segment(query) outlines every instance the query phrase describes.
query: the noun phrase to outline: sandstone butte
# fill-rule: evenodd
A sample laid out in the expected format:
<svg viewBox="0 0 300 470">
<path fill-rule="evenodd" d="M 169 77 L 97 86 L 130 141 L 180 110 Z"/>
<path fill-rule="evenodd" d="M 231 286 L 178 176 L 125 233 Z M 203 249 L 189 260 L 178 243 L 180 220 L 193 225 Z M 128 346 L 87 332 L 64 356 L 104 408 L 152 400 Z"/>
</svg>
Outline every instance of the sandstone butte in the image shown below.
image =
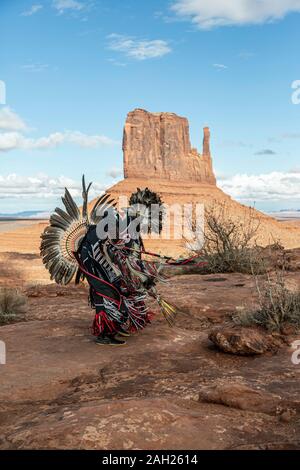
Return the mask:
<svg viewBox="0 0 300 470">
<path fill-rule="evenodd" d="M 279 241 L 287 248 L 300 247 L 300 230 L 297 224 L 280 222 L 254 209 L 237 202 L 217 187 L 216 180 L 213 169 L 210 147 L 210 132 L 208 127 L 204 128 L 202 154 L 191 146 L 188 120 L 173 113 L 151 113 L 142 109 L 136 109 L 128 113 L 123 132 L 123 151 L 124 179 L 113 186 L 108 191 L 117 201 L 120 195 L 128 197 L 138 188 L 148 188 L 159 193 L 164 203 L 170 205 L 175 204 L 202 203 L 206 206 L 222 204 L 230 217 L 241 222 L 248 221 L 250 217 L 261 222 L 257 234 L 257 243 L 264 246 Z M 180 240 L 160 240 L 147 240 L 145 247 L 172 255 L 179 255 L 185 252 L 185 242 Z"/>
</svg>

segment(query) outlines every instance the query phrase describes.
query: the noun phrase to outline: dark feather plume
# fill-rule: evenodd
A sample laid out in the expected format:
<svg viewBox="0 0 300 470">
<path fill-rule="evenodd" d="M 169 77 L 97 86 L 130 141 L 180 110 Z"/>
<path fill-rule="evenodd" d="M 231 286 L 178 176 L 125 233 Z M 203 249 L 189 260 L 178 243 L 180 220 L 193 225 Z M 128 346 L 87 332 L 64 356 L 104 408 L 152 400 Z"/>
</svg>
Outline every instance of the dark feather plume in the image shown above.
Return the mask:
<svg viewBox="0 0 300 470">
<path fill-rule="evenodd" d="M 86 186 L 84 175 L 82 178 L 82 195 L 83 199 L 82 214 L 67 188 L 65 188 L 65 195 L 61 198 L 66 210 L 57 207 L 51 216 L 49 225 L 46 227 L 41 237 L 40 251 L 43 263 L 50 273 L 50 278 L 61 284 L 68 284 L 71 280 L 76 272 L 76 281 L 80 281 L 83 277 L 78 268 L 77 262 L 71 253 L 76 250 L 87 230 L 89 225 L 98 223 L 105 211 L 110 207 L 115 207 L 116 203 L 112 200 L 108 194 L 102 195 L 95 203 L 89 218 L 88 211 L 88 193 L 92 183 Z"/>
</svg>

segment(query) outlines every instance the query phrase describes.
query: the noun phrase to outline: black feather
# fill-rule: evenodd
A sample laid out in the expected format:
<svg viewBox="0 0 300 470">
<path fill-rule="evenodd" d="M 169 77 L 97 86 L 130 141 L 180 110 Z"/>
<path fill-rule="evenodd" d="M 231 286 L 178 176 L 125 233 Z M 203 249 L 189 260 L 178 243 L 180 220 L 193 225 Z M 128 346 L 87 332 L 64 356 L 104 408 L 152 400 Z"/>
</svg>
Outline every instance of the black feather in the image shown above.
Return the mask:
<svg viewBox="0 0 300 470">
<path fill-rule="evenodd" d="M 67 222 L 61 217 L 57 214 L 52 214 L 50 218 L 50 222 L 52 226 L 61 228 L 61 229 L 65 230 L 69 227 L 69 223 Z"/>
<path fill-rule="evenodd" d="M 70 214 L 68 214 L 60 208 L 58 207 L 56 207 L 55 210 L 56 213 L 61 216 L 64 220 L 70 224 L 72 223 L 72 218 L 68 215 Z"/>
<path fill-rule="evenodd" d="M 65 194 L 63 198 L 62 196 L 62 200 L 65 206 L 68 213 L 72 218 L 74 220 L 79 220 L 80 218 L 80 212 L 78 207 L 76 204 L 67 188 L 65 188 Z"/>
<path fill-rule="evenodd" d="M 90 215 L 91 221 L 92 219 L 93 221 L 97 214 L 96 215 L 97 208 L 98 208 L 100 204 L 102 204 L 110 197 L 109 194 L 105 194 L 101 196 L 100 196 L 94 205 L 91 211 Z"/>
</svg>

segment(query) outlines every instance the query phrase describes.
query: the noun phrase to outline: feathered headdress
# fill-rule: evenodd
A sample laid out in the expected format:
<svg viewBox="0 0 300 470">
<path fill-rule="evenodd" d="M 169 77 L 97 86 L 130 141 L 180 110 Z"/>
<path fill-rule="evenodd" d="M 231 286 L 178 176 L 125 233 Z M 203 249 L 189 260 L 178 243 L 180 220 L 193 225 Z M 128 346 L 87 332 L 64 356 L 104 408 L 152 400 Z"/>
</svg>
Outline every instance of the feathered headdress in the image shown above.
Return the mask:
<svg viewBox="0 0 300 470">
<path fill-rule="evenodd" d="M 44 230 L 41 237 L 40 253 L 44 264 L 50 273 L 51 280 L 55 280 L 59 284 L 68 284 L 72 279 L 77 270 L 78 265 L 73 253 L 77 251 L 81 242 L 86 234 L 90 225 L 96 225 L 100 220 L 102 215 L 108 208 L 117 206 L 113 199 L 107 194 L 102 195 L 95 203 L 90 213 L 88 213 L 88 193 L 91 186 L 91 183 L 86 187 L 84 175 L 82 178 L 82 190 L 83 204 L 81 212 L 67 188 L 65 188 L 65 195 L 61 198 L 66 210 L 63 210 L 57 207 L 50 218 L 50 223 Z"/>
</svg>

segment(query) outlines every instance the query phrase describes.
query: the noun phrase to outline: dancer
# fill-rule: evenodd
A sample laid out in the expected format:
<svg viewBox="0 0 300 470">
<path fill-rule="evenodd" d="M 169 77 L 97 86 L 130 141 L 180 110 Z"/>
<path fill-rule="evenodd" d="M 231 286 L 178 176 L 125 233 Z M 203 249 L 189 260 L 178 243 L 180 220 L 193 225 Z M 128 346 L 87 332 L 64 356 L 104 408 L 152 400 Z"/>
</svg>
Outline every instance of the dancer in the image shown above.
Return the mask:
<svg viewBox="0 0 300 470">
<path fill-rule="evenodd" d="M 88 193 L 91 183 L 86 188 L 84 175 L 82 180 L 83 190 L 83 204 L 81 212 L 67 189 L 62 200 L 66 210 L 56 208 L 50 219 L 50 223 L 41 236 L 41 254 L 43 261 L 51 276 L 58 284 L 66 285 L 75 277 L 75 284 L 86 280 L 90 287 L 89 304 L 96 310 L 92 328 L 97 344 L 122 345 L 126 343 L 123 338 L 144 328 L 150 323 L 153 314 L 145 303 L 148 296 L 156 300 L 169 325 L 173 325 L 178 309 L 161 298 L 156 289 L 157 282 L 166 282 L 166 278 L 160 272 L 163 265 L 194 262 L 194 259 L 175 261 L 170 258 L 146 252 L 140 234 L 140 214 L 126 211 L 121 215 L 116 209 L 116 204 L 107 193 L 99 198 L 88 214 Z M 145 201 L 149 206 L 154 194 L 147 187 L 145 191 L 138 189 L 135 199 L 141 203 Z M 155 257 L 155 261 L 147 261 L 142 258 L 144 253 Z M 161 219 L 160 217 L 156 228 L 161 231 Z M 152 229 L 156 225 L 152 219 Z"/>
</svg>

